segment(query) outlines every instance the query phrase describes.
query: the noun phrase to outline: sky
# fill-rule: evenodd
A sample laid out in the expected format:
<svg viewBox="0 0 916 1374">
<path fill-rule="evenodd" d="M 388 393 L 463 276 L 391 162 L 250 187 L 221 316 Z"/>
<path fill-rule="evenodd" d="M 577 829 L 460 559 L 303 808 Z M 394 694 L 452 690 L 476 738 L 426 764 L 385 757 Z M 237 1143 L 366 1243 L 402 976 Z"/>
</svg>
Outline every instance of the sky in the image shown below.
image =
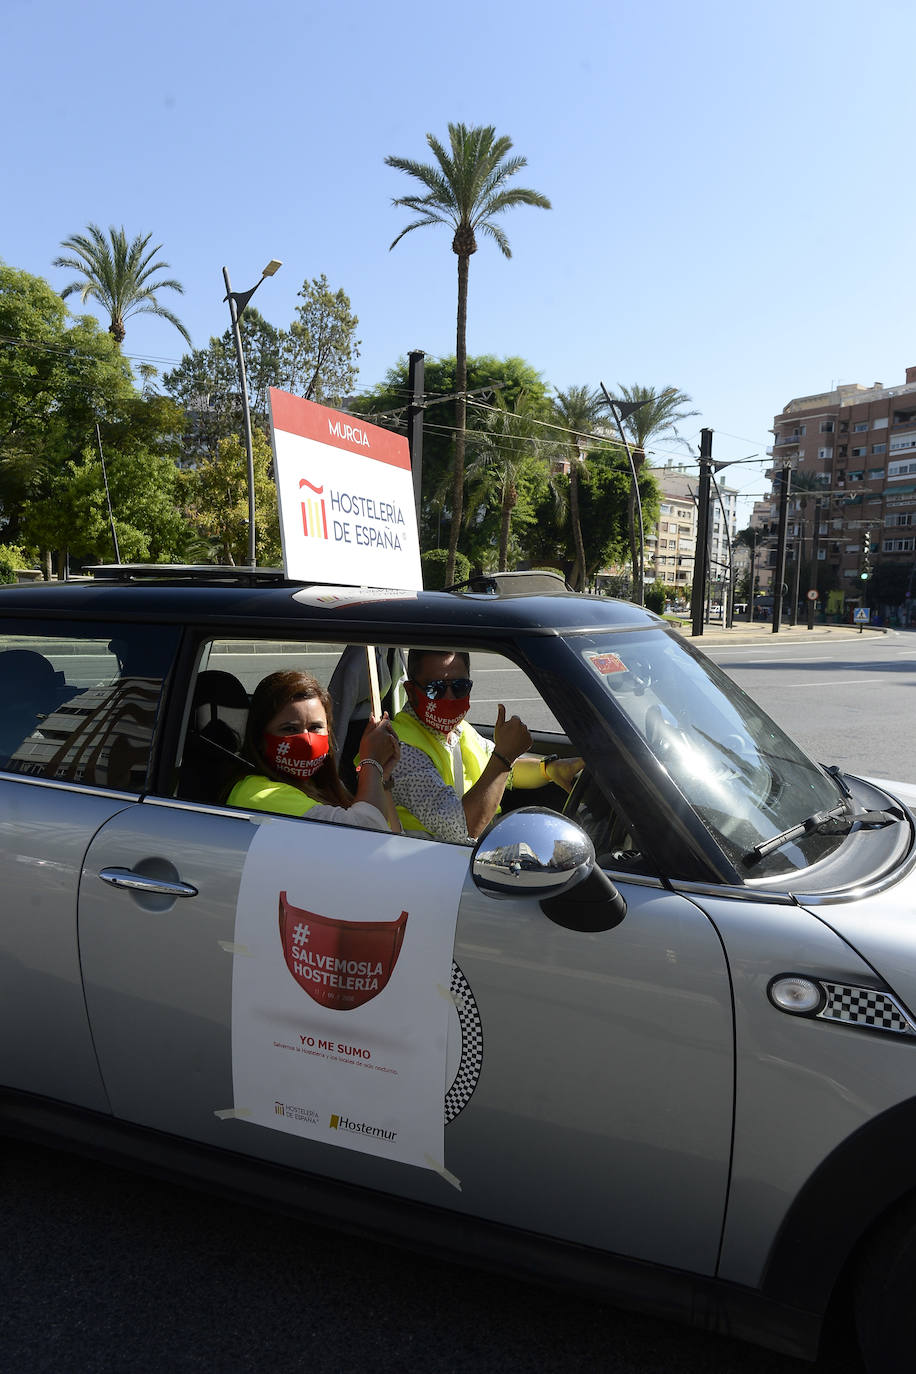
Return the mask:
<svg viewBox="0 0 916 1374">
<path fill-rule="evenodd" d="M 218 6 L 165 0 L 149 8 L 102 0 L 0 0 L 5 59 L 0 96 L 0 259 L 64 287 L 74 274 L 51 266 L 63 239 L 93 223 L 151 235 L 185 292 L 161 295 L 201 348 L 230 323 L 221 269 L 228 267 L 234 291 L 249 288 L 272 257 L 284 267 L 260 286 L 253 304 L 278 327 L 290 325 L 303 281 L 322 275 L 346 292 L 359 319 L 359 389 L 370 389 L 412 348 L 434 358 L 455 353 L 456 262 L 445 227 L 422 228 L 388 249 L 411 216 L 390 202 L 417 189 L 409 177 L 384 165 L 387 154 L 429 161 L 428 131 L 446 142 L 448 122 L 493 126 L 528 163 L 513 181 L 548 195 L 552 209 L 517 207 L 500 220 L 513 250 L 509 261 L 485 238 L 470 263 L 468 353 L 525 357 L 551 386 L 675 386 L 693 398 L 681 438 L 655 444 L 655 462 L 690 460 L 708 426 L 716 461 L 747 460 L 720 478 L 750 500 L 769 489 L 762 472 L 774 416 L 793 398 L 849 382 L 899 384 L 912 363 L 914 181 L 909 146 L 916 8 L 910 0 L 626 0 L 484 0 L 449 6 L 370 0 L 222 0 Z M 142 314 L 128 320 L 124 353 L 167 372 L 187 347 L 167 322 Z"/>
</svg>

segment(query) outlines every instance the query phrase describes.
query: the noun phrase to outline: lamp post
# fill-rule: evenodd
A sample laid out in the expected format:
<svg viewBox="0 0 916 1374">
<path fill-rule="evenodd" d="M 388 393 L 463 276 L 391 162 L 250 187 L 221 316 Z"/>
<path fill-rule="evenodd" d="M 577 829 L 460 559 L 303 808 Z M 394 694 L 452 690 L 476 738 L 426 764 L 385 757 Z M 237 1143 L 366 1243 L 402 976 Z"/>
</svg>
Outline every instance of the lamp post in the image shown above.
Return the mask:
<svg viewBox="0 0 916 1374">
<path fill-rule="evenodd" d="M 635 402 L 625 402 L 612 398 L 602 381 L 600 385 L 608 407 L 614 418 L 629 461 L 637 510 L 639 530 L 638 557 L 638 567 L 633 568 L 634 581 L 638 579 L 638 605 L 644 606 L 644 534 L 642 508 L 637 475 L 631 450 L 621 423 L 648 403 L 651 398 Z"/>
<path fill-rule="evenodd" d="M 253 453 L 249 399 L 243 349 L 239 321 L 243 312 L 254 293 L 266 277 L 273 276 L 283 264 L 280 260 L 271 259 L 262 271 L 260 278 L 251 289 L 245 292 L 232 292 L 228 271 L 224 265 L 223 273 L 226 290 L 225 300 L 229 305 L 240 379 L 247 464 L 248 508 L 248 562 L 251 567 L 256 567 L 255 540 L 255 501 Z"/>
</svg>

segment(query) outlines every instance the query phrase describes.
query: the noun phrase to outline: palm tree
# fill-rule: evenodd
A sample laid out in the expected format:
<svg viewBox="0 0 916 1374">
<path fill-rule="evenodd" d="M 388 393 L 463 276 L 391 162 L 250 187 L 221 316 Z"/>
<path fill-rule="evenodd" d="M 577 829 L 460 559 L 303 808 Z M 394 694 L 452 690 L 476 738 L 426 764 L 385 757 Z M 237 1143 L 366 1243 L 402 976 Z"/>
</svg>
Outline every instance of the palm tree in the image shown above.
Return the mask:
<svg viewBox="0 0 916 1374">
<path fill-rule="evenodd" d="M 110 317 L 109 331 L 120 346 L 125 336 L 125 320 L 135 313 L 150 313 L 167 320 L 177 328 L 187 342 L 191 343 L 190 335 L 177 317 L 157 301 L 155 292 L 168 289 L 183 293 L 184 287 L 175 279 L 152 280 L 153 274 L 168 269 L 168 263 L 152 261 L 162 246 L 146 249 L 153 234 L 137 235 L 129 244 L 123 226 L 120 230 L 110 227 L 108 240 L 97 225 L 89 224 L 87 233 L 74 235 L 62 242 L 61 247 L 73 255 L 54 258 L 53 266 L 71 269 L 80 274 L 80 278 L 67 285 L 60 294 L 63 299 L 78 291 L 83 305 L 90 298 L 95 298 Z"/>
<path fill-rule="evenodd" d="M 531 399 L 525 392 L 520 392 L 513 405 L 496 392 L 483 429 L 472 431 L 471 445 L 476 457 L 467 465 L 466 474 L 472 486 L 468 507 L 474 509 L 495 499 L 500 506 L 500 523 L 498 553 L 498 571 L 507 570 L 509 542 L 513 517 L 519 502 L 520 489 L 525 479 L 525 469 L 536 465 L 536 442 L 540 429 L 534 417 Z"/>
<path fill-rule="evenodd" d="M 477 250 L 477 231 L 492 238 L 506 258 L 512 257 L 509 242 L 494 216 L 520 204 L 550 209 L 550 200 L 532 189 L 506 186 L 507 181 L 528 164 L 522 156 L 508 157 L 513 142 L 506 136 L 496 137 L 494 127 L 448 124 L 450 149 L 446 149 L 431 132 L 425 136 L 436 160 L 433 164 L 392 156 L 385 157 L 386 164 L 407 174 L 423 185 L 426 193 L 393 198 L 393 205 L 406 208 L 420 216 L 407 225 L 389 246 L 393 248 L 409 231 L 429 225 L 444 224 L 453 231 L 452 248 L 458 259 L 458 296 L 456 342 L 456 432 L 451 521 L 446 581 L 452 581 L 463 507 L 467 375 L 466 338 L 469 257 Z"/>
<path fill-rule="evenodd" d="M 646 450 L 650 440 L 668 433 L 686 447 L 686 442 L 677 433 L 677 423 L 700 413 L 695 410 L 682 409 L 692 400 L 689 396 L 674 387 L 667 387 L 660 390 L 635 384 L 630 387 L 620 385 L 613 399 L 622 403 L 637 406 L 622 422 L 628 433 L 637 483 L 641 471 L 646 463 Z M 636 518 L 636 483 L 631 486 L 628 507 L 628 518 L 631 560 L 635 580 L 639 564 L 638 557 Z"/>
<path fill-rule="evenodd" d="M 570 585 L 579 591 L 584 588 L 586 576 L 586 561 L 579 509 L 579 465 L 582 460 L 580 440 L 591 436 L 602 413 L 604 403 L 600 392 L 585 386 L 571 386 L 565 391 L 557 391 L 554 408 L 557 419 L 567 435 L 564 445 L 569 465 L 570 487 L 569 491 L 570 519 L 573 537 L 575 560 L 569 579 Z"/>
</svg>

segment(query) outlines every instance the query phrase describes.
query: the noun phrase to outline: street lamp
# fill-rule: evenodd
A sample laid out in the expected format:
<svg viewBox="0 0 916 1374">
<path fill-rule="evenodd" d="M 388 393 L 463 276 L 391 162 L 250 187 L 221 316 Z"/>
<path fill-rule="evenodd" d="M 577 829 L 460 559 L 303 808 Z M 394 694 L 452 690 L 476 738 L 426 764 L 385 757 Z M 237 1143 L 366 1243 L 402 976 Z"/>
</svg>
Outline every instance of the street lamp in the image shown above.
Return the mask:
<svg viewBox="0 0 916 1374">
<path fill-rule="evenodd" d="M 225 299 L 229 305 L 240 379 L 247 463 L 248 507 L 248 562 L 251 567 L 256 567 L 255 540 L 255 502 L 253 453 L 250 411 L 245 364 L 239 322 L 243 312 L 254 293 L 265 278 L 273 276 L 283 264 L 280 260 L 271 259 L 262 271 L 261 276 L 252 288 L 246 292 L 232 292 L 228 271 L 224 265 L 223 272 L 226 289 Z"/>
<path fill-rule="evenodd" d="M 650 402 L 651 398 L 640 401 L 620 401 L 610 396 L 602 381 L 600 385 L 608 407 L 614 418 L 629 461 L 638 517 L 639 531 L 638 558 L 638 568 L 633 568 L 634 579 L 638 578 L 638 605 L 644 606 L 644 534 L 642 508 L 637 475 L 631 450 L 621 423 Z"/>
</svg>

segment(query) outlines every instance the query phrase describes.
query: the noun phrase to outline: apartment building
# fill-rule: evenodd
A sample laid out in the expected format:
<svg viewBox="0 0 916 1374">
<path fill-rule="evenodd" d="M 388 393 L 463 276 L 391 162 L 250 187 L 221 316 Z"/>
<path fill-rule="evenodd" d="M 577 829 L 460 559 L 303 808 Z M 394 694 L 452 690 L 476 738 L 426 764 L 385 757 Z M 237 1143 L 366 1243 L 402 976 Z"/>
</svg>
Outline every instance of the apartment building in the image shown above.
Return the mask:
<svg viewBox="0 0 916 1374">
<path fill-rule="evenodd" d="M 797 550 L 804 576 L 824 596 L 841 593 L 844 603 L 865 600 L 895 604 L 911 597 L 916 551 L 916 367 L 908 367 L 902 386 L 843 384 L 830 391 L 793 399 L 774 419 L 773 465 L 768 474 L 773 480 L 769 527 L 775 534 L 782 471 L 790 470 L 790 496 L 787 537 Z M 776 556 L 772 545 L 768 552 L 771 565 Z"/>
<path fill-rule="evenodd" d="M 646 537 L 644 560 L 646 582 L 658 580 L 667 585 L 686 589 L 692 586 L 696 554 L 698 473 L 685 466 L 669 464 L 663 468 L 649 469 L 661 492 L 660 514 L 657 532 Z M 729 574 L 729 548 L 736 532 L 737 508 L 737 492 L 720 484 L 718 497 L 714 489 L 710 506 L 710 582 L 727 582 Z"/>
</svg>

